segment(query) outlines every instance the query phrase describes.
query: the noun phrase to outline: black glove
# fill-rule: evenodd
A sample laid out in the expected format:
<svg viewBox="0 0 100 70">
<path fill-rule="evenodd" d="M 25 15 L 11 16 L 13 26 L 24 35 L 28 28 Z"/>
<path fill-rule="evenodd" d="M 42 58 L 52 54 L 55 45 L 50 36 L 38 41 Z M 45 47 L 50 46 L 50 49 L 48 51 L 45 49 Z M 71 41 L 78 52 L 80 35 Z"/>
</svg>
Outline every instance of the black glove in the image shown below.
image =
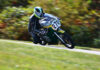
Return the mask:
<svg viewBox="0 0 100 70">
<path fill-rule="evenodd" d="M 42 30 L 39 32 L 39 35 L 45 35 L 46 33 L 46 31 Z"/>
</svg>

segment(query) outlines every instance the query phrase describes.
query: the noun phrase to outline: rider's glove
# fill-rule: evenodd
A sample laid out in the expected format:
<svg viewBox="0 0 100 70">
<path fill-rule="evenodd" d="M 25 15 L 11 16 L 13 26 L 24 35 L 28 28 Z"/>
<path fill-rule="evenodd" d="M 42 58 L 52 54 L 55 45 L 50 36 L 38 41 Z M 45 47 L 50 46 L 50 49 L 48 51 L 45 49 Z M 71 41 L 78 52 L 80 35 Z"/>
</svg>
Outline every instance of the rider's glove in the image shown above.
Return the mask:
<svg viewBox="0 0 100 70">
<path fill-rule="evenodd" d="M 38 33 L 41 35 L 45 35 L 46 33 L 47 32 L 43 30 Z"/>
</svg>

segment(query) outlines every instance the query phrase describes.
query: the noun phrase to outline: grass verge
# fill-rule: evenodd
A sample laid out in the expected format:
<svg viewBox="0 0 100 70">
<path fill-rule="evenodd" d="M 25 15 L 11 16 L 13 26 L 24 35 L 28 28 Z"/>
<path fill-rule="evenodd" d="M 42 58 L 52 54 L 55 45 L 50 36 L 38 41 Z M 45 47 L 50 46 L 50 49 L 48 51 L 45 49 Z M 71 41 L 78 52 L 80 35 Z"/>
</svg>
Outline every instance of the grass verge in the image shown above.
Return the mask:
<svg viewBox="0 0 100 70">
<path fill-rule="evenodd" d="M 43 47 L 37 46 L 28 45 L 21 43 L 23 44 L 19 43 L 15 43 L 9 42 L 5 40 L 5 41 L 0 40 L 0 70 L 100 70 L 100 56 L 96 55 L 89 54 L 76 52 L 66 51 L 68 50 L 62 50 L 50 48 Z"/>
</svg>

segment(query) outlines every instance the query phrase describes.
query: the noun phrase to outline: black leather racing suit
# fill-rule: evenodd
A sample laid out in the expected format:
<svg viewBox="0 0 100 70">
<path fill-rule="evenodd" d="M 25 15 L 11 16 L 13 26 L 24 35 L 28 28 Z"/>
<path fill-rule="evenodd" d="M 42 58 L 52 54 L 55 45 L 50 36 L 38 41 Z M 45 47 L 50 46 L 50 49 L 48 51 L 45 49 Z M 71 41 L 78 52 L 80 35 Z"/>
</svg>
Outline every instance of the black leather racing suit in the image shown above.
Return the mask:
<svg viewBox="0 0 100 70">
<path fill-rule="evenodd" d="M 34 15 L 33 13 L 29 20 L 28 30 L 31 35 L 33 38 L 33 42 L 36 44 L 41 42 L 40 39 L 39 35 L 38 37 L 37 34 L 40 30 L 39 30 L 41 27 L 39 23 L 39 19 L 38 18 L 34 16 Z"/>
<path fill-rule="evenodd" d="M 34 13 L 30 18 L 29 20 L 29 24 L 28 29 L 29 33 L 31 34 L 33 38 L 33 42 L 36 44 L 41 42 L 40 39 L 40 37 L 36 35 L 40 32 L 41 32 L 40 29 L 42 28 L 40 24 L 39 25 L 39 20 L 41 20 L 36 17 L 35 17 Z M 44 13 L 42 18 L 46 18 L 46 21 L 49 21 L 51 19 L 59 19 L 59 18 L 50 14 L 46 13 Z M 43 33 L 43 32 L 42 31 L 42 33 Z"/>
</svg>

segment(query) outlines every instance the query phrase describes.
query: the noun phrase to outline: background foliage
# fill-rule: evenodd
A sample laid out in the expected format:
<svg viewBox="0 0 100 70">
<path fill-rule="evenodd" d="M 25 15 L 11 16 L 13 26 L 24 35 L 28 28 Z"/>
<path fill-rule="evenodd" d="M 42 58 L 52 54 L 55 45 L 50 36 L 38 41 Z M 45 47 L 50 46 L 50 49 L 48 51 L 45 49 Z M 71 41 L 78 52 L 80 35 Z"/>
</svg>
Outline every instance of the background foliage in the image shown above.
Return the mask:
<svg viewBox="0 0 100 70">
<path fill-rule="evenodd" d="M 100 45 L 100 27 L 99 29 L 100 23 L 100 8 L 99 10 L 100 5 L 100 1 L 98 0 L 40 0 L 9 0 L 3 1 L 5 0 L 0 0 L 0 32 L 0 38 L 14 39 L 21 40 L 31 40 L 31 38 L 29 34 L 28 33 L 28 28 L 27 30 L 29 17 L 33 12 L 33 8 L 36 6 L 42 6 L 45 12 L 50 13 L 62 19 L 61 23 L 62 21 L 62 28 L 66 30 L 72 37 L 76 44 L 76 45 L 87 46 L 92 46 L 99 47 Z"/>
</svg>

